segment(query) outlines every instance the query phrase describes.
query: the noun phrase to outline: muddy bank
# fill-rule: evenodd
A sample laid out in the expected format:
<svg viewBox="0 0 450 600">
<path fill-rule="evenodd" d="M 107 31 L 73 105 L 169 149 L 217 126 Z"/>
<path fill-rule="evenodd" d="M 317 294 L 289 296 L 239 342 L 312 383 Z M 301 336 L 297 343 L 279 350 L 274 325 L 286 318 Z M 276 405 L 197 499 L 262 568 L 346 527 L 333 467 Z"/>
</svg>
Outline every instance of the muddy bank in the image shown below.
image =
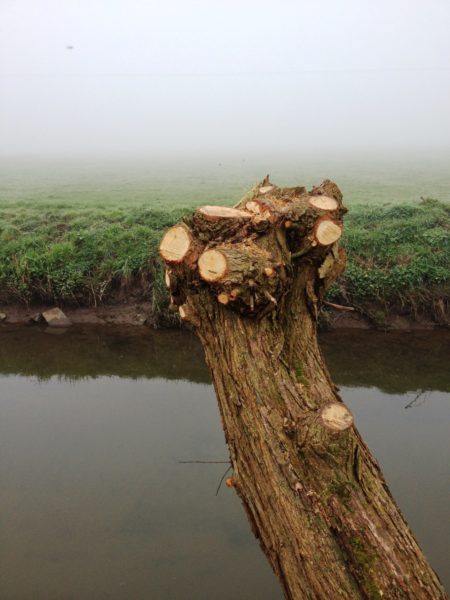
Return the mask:
<svg viewBox="0 0 450 600">
<path fill-rule="evenodd" d="M 65 314 L 73 324 L 107 325 L 155 326 L 151 303 L 142 303 L 138 303 L 115 305 L 102 305 L 95 307 L 74 307 L 60 306 Z M 33 324 L 39 315 L 49 309 L 54 307 L 54 305 L 43 305 L 45 304 L 26 306 L 26 305 L 15 304 L 13 305 L 0 305 L 0 314 L 6 315 L 6 318 L 2 320 L 3 323 L 18 324 Z"/>
<path fill-rule="evenodd" d="M 155 328 L 158 324 L 150 303 L 144 302 L 109 305 L 105 304 L 95 307 L 61 307 L 66 315 L 73 324 L 145 326 Z M 375 323 L 357 311 L 348 312 L 328 308 L 323 314 L 320 322 L 323 329 L 331 330 L 342 329 L 375 329 L 405 331 L 428 330 L 440 328 L 439 324 L 425 318 L 414 319 L 411 315 L 392 314 L 387 316 L 382 323 Z M 14 324 L 33 324 L 37 316 L 55 306 L 42 304 L 29 306 L 17 304 L 11 305 L 0 305 L 0 322 Z"/>
<path fill-rule="evenodd" d="M 410 315 L 394 314 L 385 316 L 383 320 L 378 322 L 372 321 L 364 315 L 357 311 L 349 312 L 332 309 L 327 309 L 326 313 L 322 313 L 322 318 L 319 318 L 319 325 L 324 329 L 330 330 L 345 329 L 370 329 L 396 331 L 409 331 L 430 330 L 442 328 L 443 326 L 424 317 L 416 318 Z"/>
</svg>

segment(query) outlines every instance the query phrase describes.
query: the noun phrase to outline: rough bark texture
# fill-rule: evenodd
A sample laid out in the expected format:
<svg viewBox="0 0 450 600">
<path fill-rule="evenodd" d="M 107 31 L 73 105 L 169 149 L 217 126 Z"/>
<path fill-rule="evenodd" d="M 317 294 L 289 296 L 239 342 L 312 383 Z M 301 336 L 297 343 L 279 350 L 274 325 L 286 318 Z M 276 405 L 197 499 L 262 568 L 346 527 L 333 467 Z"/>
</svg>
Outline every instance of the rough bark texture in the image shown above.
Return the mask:
<svg viewBox="0 0 450 600">
<path fill-rule="evenodd" d="M 254 531 L 289 599 L 388 599 L 435 600 L 447 597 L 440 583 L 417 544 L 390 493 L 378 465 L 353 425 L 353 420 L 331 380 L 318 345 L 316 327 L 319 306 L 325 292 L 345 267 L 345 254 L 337 242 L 322 246 L 316 239 L 317 223 L 326 218 L 342 228 L 342 195 L 336 185 L 328 180 L 308 193 L 301 187 L 280 189 L 265 179 L 243 199 L 238 207 L 252 214 L 251 219 L 237 215 L 236 227 L 228 214 L 223 229 L 214 218 L 214 230 L 207 234 L 207 219 L 200 218 L 201 228 L 197 231 L 198 215 L 186 223 L 196 241 L 199 255 L 213 248 L 225 253 L 231 266 L 224 277 L 213 283 L 201 279 L 196 263 L 170 265 L 169 286 L 184 318 L 194 326 L 205 348 L 206 359 L 213 377 L 233 469 L 232 484 L 241 498 Z"/>
</svg>

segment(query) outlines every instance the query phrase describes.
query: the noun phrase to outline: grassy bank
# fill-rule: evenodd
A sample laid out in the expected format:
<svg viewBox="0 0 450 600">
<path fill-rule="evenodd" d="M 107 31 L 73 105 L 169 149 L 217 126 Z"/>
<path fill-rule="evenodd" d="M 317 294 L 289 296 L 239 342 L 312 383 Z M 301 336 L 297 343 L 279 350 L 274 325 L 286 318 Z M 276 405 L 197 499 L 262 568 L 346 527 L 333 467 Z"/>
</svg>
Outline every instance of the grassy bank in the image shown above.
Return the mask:
<svg viewBox="0 0 450 600">
<path fill-rule="evenodd" d="M 64 305 L 94 305 L 146 299 L 151 301 L 157 323 L 169 321 L 167 294 L 162 281 L 162 269 L 158 256 L 158 247 L 163 231 L 190 210 L 186 206 L 171 209 L 151 208 L 141 203 L 97 205 L 93 203 L 42 201 L 37 202 L 27 201 L 10 201 L 0 206 L 0 303 L 28 303 L 39 302 Z M 420 202 L 363 206 L 354 204 L 346 217 L 344 244 L 348 252 L 349 260 L 345 275 L 330 292 L 329 300 L 355 306 L 379 325 L 386 314 L 393 312 L 432 317 L 440 323 L 448 322 L 450 289 L 450 204 L 428 199 Z"/>
</svg>

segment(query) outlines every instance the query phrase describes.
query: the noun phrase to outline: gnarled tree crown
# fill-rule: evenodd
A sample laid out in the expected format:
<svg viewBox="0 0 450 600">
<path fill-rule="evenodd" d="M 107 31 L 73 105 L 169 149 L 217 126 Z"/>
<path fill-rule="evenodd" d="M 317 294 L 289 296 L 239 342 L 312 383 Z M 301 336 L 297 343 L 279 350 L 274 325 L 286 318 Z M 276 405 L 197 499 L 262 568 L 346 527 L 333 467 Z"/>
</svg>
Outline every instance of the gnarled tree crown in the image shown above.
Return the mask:
<svg viewBox="0 0 450 600">
<path fill-rule="evenodd" d="M 278 309 L 291 286 L 295 273 L 301 265 L 314 266 L 317 274 L 315 283 L 308 293 L 315 312 L 326 290 L 345 266 L 345 255 L 339 244 L 343 226 L 342 218 L 346 211 L 342 203 L 342 195 L 336 184 L 327 179 L 307 193 L 304 187 L 281 188 L 272 184 L 267 176 L 247 194 L 234 208 L 208 205 L 198 208 L 193 215 L 167 231 L 160 245 L 160 253 L 167 266 L 166 282 L 171 292 L 172 304 L 183 307 L 189 294 L 207 286 L 218 302 L 250 318 L 259 319 Z M 189 311 L 186 306 L 181 312 L 182 318 L 189 320 Z"/>
</svg>

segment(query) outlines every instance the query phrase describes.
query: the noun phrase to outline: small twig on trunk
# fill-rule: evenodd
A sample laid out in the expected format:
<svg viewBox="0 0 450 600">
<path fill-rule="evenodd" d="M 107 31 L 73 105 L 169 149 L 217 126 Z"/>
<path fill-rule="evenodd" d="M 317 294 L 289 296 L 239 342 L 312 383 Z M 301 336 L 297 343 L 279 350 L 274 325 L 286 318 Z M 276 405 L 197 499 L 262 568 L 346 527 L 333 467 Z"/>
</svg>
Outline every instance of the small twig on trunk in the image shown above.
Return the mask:
<svg viewBox="0 0 450 600">
<path fill-rule="evenodd" d="M 225 472 L 222 477 L 217 488 L 216 493 L 215 495 L 217 496 L 220 490 L 222 484 L 225 478 L 228 473 L 232 468 L 232 467 L 231 463 L 230 465 Z"/>
<path fill-rule="evenodd" d="M 341 305 L 327 301 L 322 302 L 326 305 L 338 310 L 349 311 L 355 311 L 356 309 L 354 307 L 346 306 Z"/>
<path fill-rule="evenodd" d="M 312 245 L 311 244 L 296 252 L 292 253 L 291 254 L 291 260 L 298 258 L 304 255 L 310 251 L 312 247 Z"/>
<path fill-rule="evenodd" d="M 196 460 L 186 461 L 182 460 L 177 462 L 180 464 L 230 464 L 230 461 L 220 461 L 200 460 Z"/>
</svg>

